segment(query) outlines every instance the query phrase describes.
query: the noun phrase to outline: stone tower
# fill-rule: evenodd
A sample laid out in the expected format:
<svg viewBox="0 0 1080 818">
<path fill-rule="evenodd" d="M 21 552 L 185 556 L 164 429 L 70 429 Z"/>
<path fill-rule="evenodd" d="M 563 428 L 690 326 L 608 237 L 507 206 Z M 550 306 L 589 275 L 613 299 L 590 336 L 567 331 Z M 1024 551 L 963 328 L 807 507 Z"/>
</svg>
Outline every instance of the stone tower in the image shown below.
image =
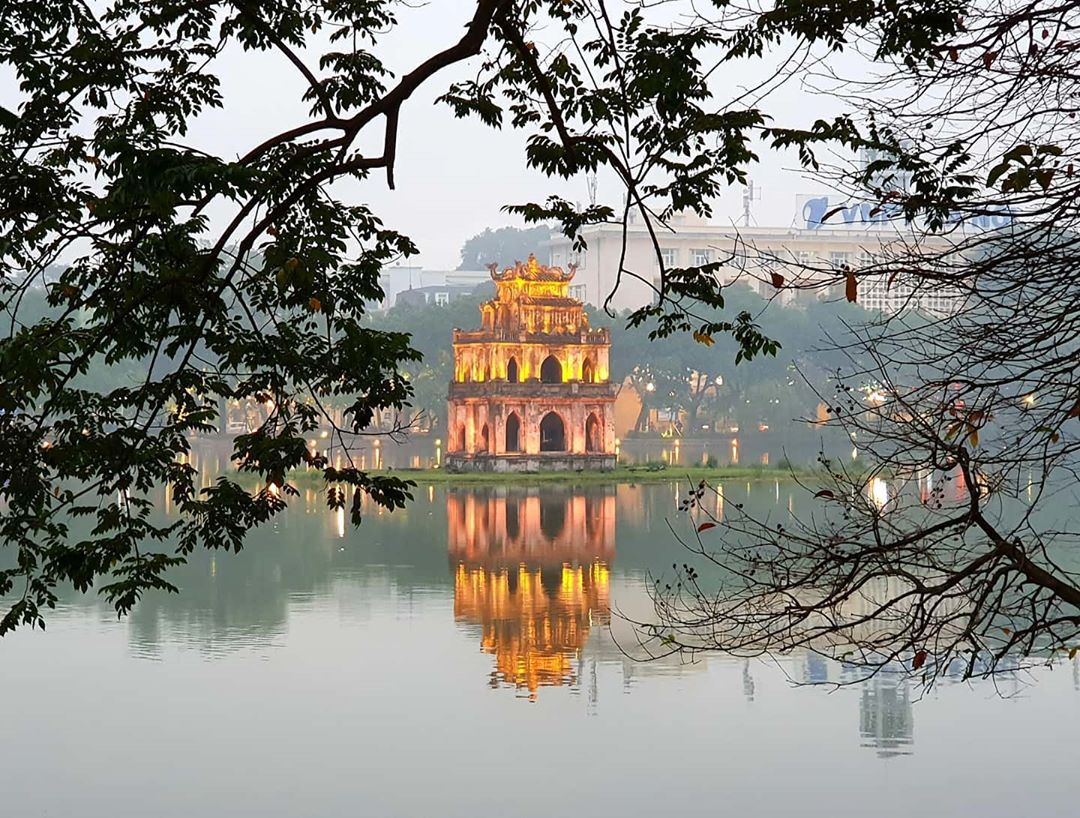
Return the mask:
<svg viewBox="0 0 1080 818">
<path fill-rule="evenodd" d="M 518 471 L 611 469 L 616 465 L 613 412 L 616 387 L 609 382 L 610 333 L 606 328 L 591 330 L 581 302 L 568 296 L 575 269 L 542 266 L 532 257 L 500 272 L 494 264 L 490 271 L 497 288 L 496 298 L 481 305 L 482 328 L 474 331 L 453 330 L 454 379 L 449 388 L 447 469 L 457 471 Z"/>
</svg>

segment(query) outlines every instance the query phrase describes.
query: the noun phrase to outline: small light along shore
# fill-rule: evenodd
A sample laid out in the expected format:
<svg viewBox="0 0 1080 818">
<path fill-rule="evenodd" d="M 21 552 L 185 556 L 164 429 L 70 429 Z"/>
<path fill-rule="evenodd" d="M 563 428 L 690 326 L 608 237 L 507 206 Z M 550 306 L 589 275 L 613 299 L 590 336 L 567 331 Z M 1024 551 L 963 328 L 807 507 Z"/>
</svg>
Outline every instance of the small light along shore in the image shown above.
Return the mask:
<svg viewBox="0 0 1080 818">
<path fill-rule="evenodd" d="M 567 485 L 615 483 L 652 483 L 676 481 L 709 482 L 738 479 L 743 480 L 790 479 L 797 476 L 806 476 L 812 473 L 811 469 L 792 466 L 734 466 L 716 467 L 694 466 L 668 466 L 660 468 L 654 465 L 620 466 L 612 470 L 574 471 L 551 471 L 524 473 L 450 472 L 439 469 L 390 469 L 368 472 L 373 475 L 394 476 L 420 484 L 471 485 L 505 485 L 562 484 Z"/>
</svg>

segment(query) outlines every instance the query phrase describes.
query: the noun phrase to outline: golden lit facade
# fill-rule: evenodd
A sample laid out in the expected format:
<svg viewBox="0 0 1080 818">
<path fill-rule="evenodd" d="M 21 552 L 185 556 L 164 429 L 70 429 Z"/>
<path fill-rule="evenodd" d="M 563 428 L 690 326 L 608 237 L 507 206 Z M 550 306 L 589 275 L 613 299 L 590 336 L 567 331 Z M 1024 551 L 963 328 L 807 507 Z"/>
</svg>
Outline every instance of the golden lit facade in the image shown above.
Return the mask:
<svg viewBox="0 0 1080 818">
<path fill-rule="evenodd" d="M 593 627 L 609 623 L 610 564 L 614 554 L 615 530 L 615 494 L 573 495 L 492 492 L 487 494 L 448 493 L 449 550 L 455 585 L 455 618 L 460 622 L 479 626 L 481 649 L 495 658 L 491 686 L 510 685 L 534 698 L 539 687 L 577 683 L 580 658 Z"/>
<path fill-rule="evenodd" d="M 569 296 L 569 287 L 576 270 L 542 266 L 533 258 L 499 272 L 494 264 L 490 273 L 497 286 L 496 298 L 481 305 L 482 328 L 474 331 L 453 330 L 454 379 L 449 388 L 447 469 L 465 471 L 527 471 L 573 469 L 609 469 L 615 466 L 614 406 L 616 386 L 609 381 L 610 334 L 607 329 L 591 329 L 581 302 Z"/>
</svg>

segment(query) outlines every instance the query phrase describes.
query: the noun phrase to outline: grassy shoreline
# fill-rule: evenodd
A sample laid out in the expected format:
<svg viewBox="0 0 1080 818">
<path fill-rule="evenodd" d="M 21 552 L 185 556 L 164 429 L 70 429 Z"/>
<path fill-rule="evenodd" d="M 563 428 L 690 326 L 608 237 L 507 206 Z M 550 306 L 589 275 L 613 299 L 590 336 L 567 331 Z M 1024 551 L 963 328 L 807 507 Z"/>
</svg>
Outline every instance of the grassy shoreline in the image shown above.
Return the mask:
<svg viewBox="0 0 1080 818">
<path fill-rule="evenodd" d="M 811 470 L 792 467 L 749 466 L 709 467 L 697 466 L 657 468 L 645 466 L 620 466 L 613 470 L 603 471 L 548 472 L 526 473 L 452 473 L 437 469 L 390 469 L 368 472 L 373 475 L 394 476 L 421 484 L 454 485 L 502 485 L 561 484 L 566 485 L 606 483 L 655 483 L 688 480 L 696 483 L 701 480 L 712 481 L 736 479 L 748 480 L 789 479 L 794 476 L 811 474 Z M 300 473 L 292 477 L 308 476 L 322 478 L 317 472 Z"/>
</svg>

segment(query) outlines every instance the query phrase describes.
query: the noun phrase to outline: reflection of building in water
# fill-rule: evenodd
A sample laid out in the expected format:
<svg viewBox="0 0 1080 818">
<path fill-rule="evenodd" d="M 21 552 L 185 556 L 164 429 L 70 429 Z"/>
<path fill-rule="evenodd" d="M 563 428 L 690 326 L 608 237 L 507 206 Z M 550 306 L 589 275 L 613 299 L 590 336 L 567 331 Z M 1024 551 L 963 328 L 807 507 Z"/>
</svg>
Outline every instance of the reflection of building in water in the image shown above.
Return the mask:
<svg viewBox="0 0 1080 818">
<path fill-rule="evenodd" d="M 565 561 L 610 561 L 614 554 L 615 530 L 615 494 L 606 490 L 586 495 L 572 495 L 545 489 L 543 496 L 535 491 L 448 492 L 447 505 L 450 556 L 455 562 L 478 563 L 490 568 L 516 567 L 523 562 L 535 562 L 558 567 Z"/>
<path fill-rule="evenodd" d="M 609 566 L 614 553 L 615 519 L 615 495 L 608 492 L 586 495 L 499 491 L 483 493 L 447 493 L 449 548 L 455 579 L 455 619 L 481 627 L 481 650 L 496 657 L 491 685 L 505 684 L 528 690 L 533 699 L 539 686 L 573 684 L 578 682 L 580 657 L 593 626 L 609 622 Z"/>
<path fill-rule="evenodd" d="M 910 681 L 903 667 L 896 665 L 886 666 L 870 679 L 863 680 L 868 672 L 868 668 L 834 660 L 813 651 L 807 651 L 801 656 L 800 667 L 794 669 L 794 677 L 807 684 L 828 684 L 857 686 L 860 691 L 860 726 L 861 746 L 875 748 L 878 756 L 883 758 L 911 754 L 913 750 L 913 714 L 910 693 Z"/>
<path fill-rule="evenodd" d="M 913 717 L 908 678 L 883 671 L 862 685 L 860 707 L 860 731 L 863 747 L 875 747 L 878 757 L 887 757 L 910 754 L 913 749 Z"/>
</svg>

